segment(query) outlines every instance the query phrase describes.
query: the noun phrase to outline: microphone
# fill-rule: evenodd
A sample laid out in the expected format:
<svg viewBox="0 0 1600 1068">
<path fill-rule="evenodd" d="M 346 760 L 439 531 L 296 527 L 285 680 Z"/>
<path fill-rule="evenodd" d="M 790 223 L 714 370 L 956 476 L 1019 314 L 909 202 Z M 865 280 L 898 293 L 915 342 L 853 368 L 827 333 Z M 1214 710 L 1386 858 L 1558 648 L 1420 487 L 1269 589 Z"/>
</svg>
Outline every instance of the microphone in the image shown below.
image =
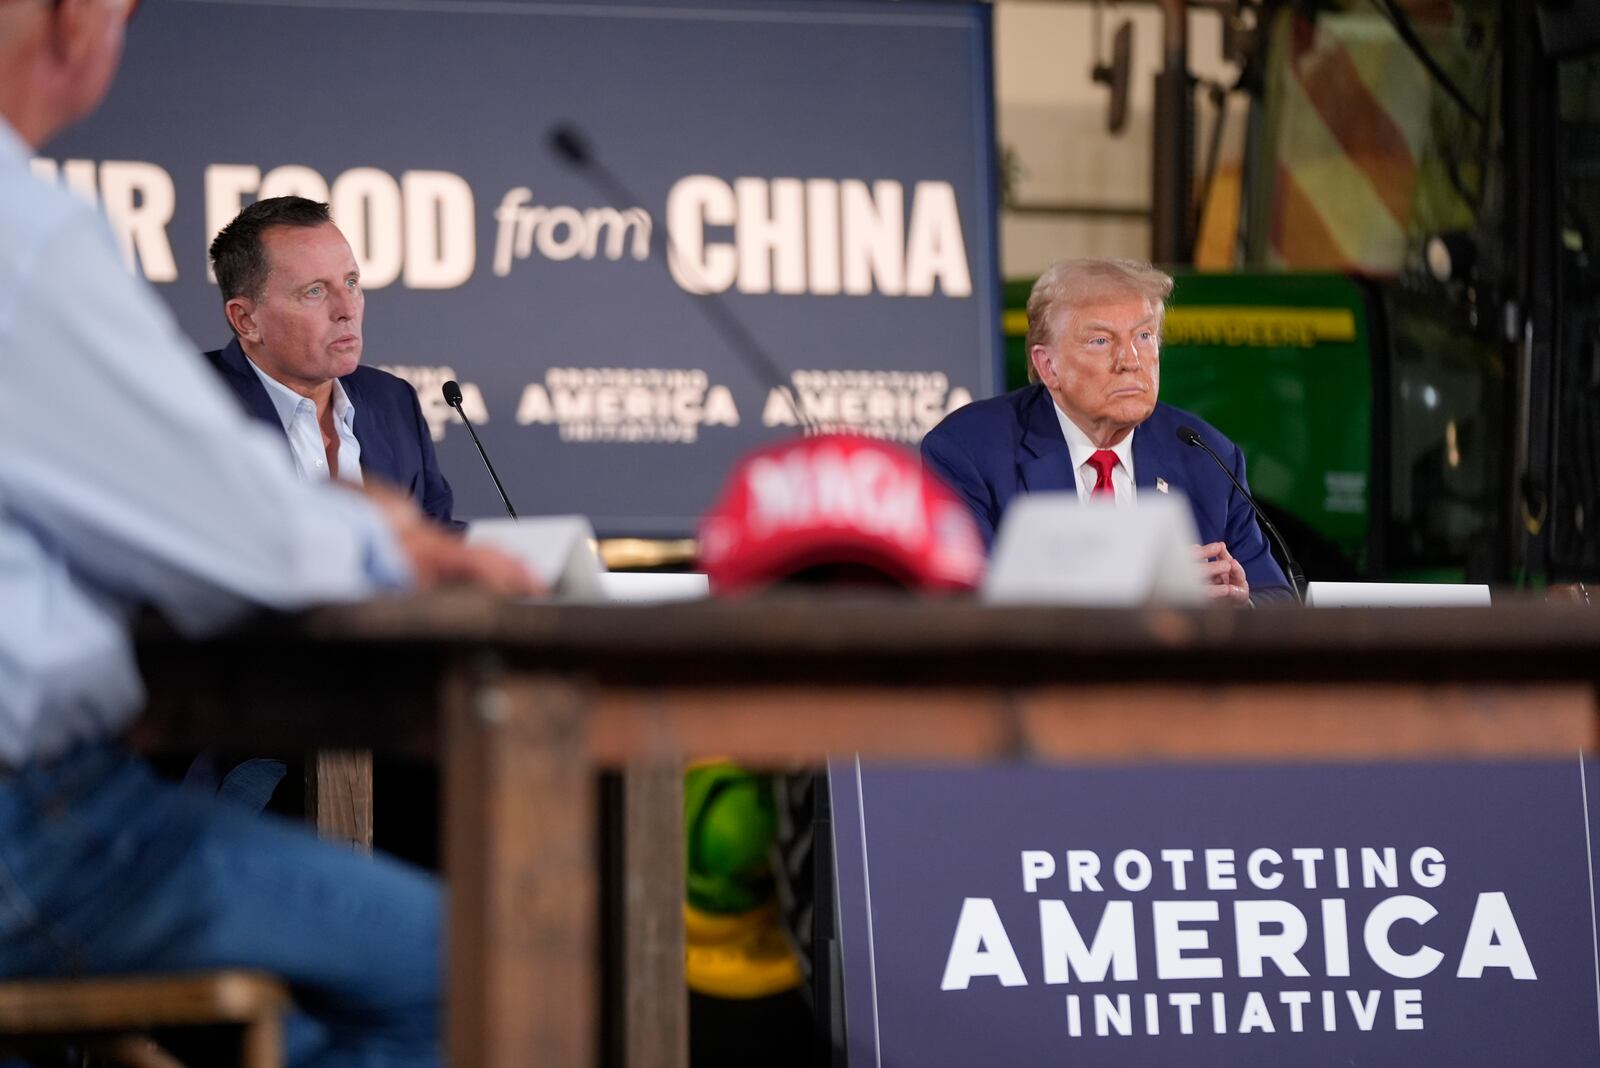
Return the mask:
<svg viewBox="0 0 1600 1068">
<path fill-rule="evenodd" d="M 775 362 L 744 326 L 715 295 L 706 294 L 707 299 L 692 302 L 739 359 L 761 379 L 780 392 L 788 402 L 805 434 L 814 435 L 820 431 L 802 407 L 789 382 Z M 598 159 L 582 132 L 571 123 L 562 123 L 550 128 L 547 137 L 548 146 L 555 155 L 578 172 L 607 197 L 621 202 L 637 204 L 642 200 Z M 651 225 L 649 246 L 663 264 L 682 263 L 675 244 L 664 228 Z"/>
<path fill-rule="evenodd" d="M 447 380 L 442 387 L 442 394 L 447 403 L 458 412 L 466 426 L 481 458 L 484 463 L 507 512 L 512 519 L 518 519 L 517 515 L 490 460 L 462 406 L 462 392 L 456 380 Z"/>
<path fill-rule="evenodd" d="M 1200 448 L 1210 457 L 1227 476 L 1248 503 L 1263 526 L 1275 541 L 1284 556 L 1292 589 L 1299 603 L 1304 604 L 1304 589 L 1306 582 L 1303 570 L 1293 556 L 1285 540 L 1263 510 L 1228 466 L 1201 438 L 1195 429 L 1187 425 L 1177 427 L 1176 435 L 1178 439 L 1188 445 Z"/>
<path fill-rule="evenodd" d="M 588 143 L 573 125 L 562 123 L 552 128 L 549 133 L 550 147 L 570 165 L 581 169 L 589 166 L 593 160 Z M 630 197 L 626 199 L 637 199 Z"/>
</svg>

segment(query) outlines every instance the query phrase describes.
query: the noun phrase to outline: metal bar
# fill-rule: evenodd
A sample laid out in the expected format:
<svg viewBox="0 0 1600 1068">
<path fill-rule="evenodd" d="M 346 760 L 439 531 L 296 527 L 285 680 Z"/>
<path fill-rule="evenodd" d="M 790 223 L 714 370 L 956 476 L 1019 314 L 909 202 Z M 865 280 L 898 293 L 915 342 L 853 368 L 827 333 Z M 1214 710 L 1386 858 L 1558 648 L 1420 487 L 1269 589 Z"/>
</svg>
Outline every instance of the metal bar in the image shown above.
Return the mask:
<svg viewBox="0 0 1600 1068">
<path fill-rule="evenodd" d="M 1118 218 L 1148 221 L 1153 211 L 1149 206 L 1135 205 L 1099 205 L 1081 202 L 1030 201 L 1022 203 L 1011 202 L 1002 204 L 1002 211 L 1025 215 L 1056 215 L 1095 218 Z"/>
<path fill-rule="evenodd" d="M 1152 170 L 1152 260 L 1166 264 L 1187 264 L 1192 258 L 1193 101 L 1187 61 L 1188 41 L 1188 0 L 1160 0 L 1164 16 L 1163 47 L 1164 65 L 1156 77 Z"/>
</svg>

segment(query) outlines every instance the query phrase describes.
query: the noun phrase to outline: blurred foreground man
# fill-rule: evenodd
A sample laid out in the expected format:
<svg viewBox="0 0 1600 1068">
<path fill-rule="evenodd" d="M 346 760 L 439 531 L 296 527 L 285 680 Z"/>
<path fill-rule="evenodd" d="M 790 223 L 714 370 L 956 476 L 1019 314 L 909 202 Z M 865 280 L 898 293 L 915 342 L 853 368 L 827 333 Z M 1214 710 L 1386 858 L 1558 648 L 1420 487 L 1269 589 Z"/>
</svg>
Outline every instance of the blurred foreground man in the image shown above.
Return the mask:
<svg viewBox="0 0 1600 1068">
<path fill-rule="evenodd" d="M 153 605 L 186 632 L 204 633 L 257 604 L 284 608 L 455 579 L 475 580 L 508 592 L 528 592 L 531 581 L 519 565 L 441 532 L 396 493 L 379 498 L 296 478 L 280 439 L 244 418 L 149 289 L 129 278 L 99 217 L 79 200 L 29 174 L 30 152 L 100 102 L 120 58 L 129 0 L 0 0 L 0 887 L 0 976 L 44 976 L 241 966 L 269 969 L 290 981 L 300 1010 L 287 1023 L 290 1065 L 431 1065 L 439 1063 L 439 890 L 432 880 L 394 864 L 318 842 L 307 833 L 158 781 L 117 739 L 142 704 L 128 622 L 139 605 Z"/>
<path fill-rule="evenodd" d="M 1271 554 L 1251 508 L 1209 456 L 1177 438 L 1179 427 L 1192 427 L 1246 486 L 1244 456 L 1236 446 L 1198 417 L 1158 402 L 1161 327 L 1173 279 L 1148 264 L 1122 260 L 1065 259 L 1054 263 L 1037 281 L 1029 297 L 1027 342 L 1032 386 L 957 409 L 923 438 L 923 461 L 965 499 L 989 544 L 1008 505 L 1019 493 L 1074 490 L 1080 499 L 1132 504 L 1139 494 L 1178 491 L 1188 499 L 1203 545 L 1198 547 L 1212 597 L 1235 603 L 1293 599 L 1289 584 Z"/>
</svg>

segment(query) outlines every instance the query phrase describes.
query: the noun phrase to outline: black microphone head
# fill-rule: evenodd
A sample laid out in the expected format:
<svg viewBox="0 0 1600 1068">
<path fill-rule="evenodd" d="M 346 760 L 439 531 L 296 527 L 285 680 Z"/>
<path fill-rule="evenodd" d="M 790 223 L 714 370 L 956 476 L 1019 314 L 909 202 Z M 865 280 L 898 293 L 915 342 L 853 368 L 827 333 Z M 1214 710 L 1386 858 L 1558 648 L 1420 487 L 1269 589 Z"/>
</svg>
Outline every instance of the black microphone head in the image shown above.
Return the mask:
<svg viewBox="0 0 1600 1068">
<path fill-rule="evenodd" d="M 572 166 L 587 167 L 592 161 L 592 156 L 588 142 L 574 124 L 562 123 L 551 128 L 548 135 L 548 145 L 557 155 Z"/>
<path fill-rule="evenodd" d="M 447 380 L 442 387 L 442 394 L 447 403 L 453 407 L 459 407 L 462 402 L 462 392 L 456 380 Z"/>
<path fill-rule="evenodd" d="M 1190 446 L 1199 446 L 1201 443 L 1199 434 L 1195 429 L 1187 425 L 1180 425 L 1176 431 L 1176 435 L 1179 440 Z"/>
</svg>

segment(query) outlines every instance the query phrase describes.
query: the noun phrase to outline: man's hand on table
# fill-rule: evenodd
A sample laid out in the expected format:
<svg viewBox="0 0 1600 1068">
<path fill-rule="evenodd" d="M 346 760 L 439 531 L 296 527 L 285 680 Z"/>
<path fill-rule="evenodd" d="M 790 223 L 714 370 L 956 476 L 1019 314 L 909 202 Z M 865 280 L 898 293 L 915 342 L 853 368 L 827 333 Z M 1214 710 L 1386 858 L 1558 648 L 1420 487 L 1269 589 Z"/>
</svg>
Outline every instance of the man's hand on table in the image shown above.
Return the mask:
<svg viewBox="0 0 1600 1068">
<path fill-rule="evenodd" d="M 464 538 L 435 524 L 423 515 L 409 496 L 388 486 L 368 483 L 362 491 L 389 522 L 400 546 L 410 562 L 418 591 L 446 585 L 471 585 L 505 597 L 534 597 L 548 595 L 548 589 L 516 558 L 492 546 L 468 544 Z"/>
<path fill-rule="evenodd" d="M 1249 585 L 1243 567 L 1228 551 L 1225 543 L 1219 541 L 1195 547 L 1194 551 L 1205 576 L 1207 592 L 1211 599 L 1243 606 L 1250 603 Z"/>
</svg>

